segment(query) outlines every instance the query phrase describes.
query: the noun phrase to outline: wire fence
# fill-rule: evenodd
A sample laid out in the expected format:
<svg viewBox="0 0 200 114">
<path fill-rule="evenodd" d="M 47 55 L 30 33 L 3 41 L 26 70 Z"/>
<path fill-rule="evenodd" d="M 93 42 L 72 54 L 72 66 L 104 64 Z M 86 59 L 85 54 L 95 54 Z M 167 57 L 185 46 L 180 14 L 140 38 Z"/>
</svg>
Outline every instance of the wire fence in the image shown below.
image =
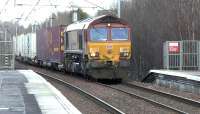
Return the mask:
<svg viewBox="0 0 200 114">
<path fill-rule="evenodd" d="M 6 69 L 10 70 L 14 69 L 14 46 L 13 39 L 11 35 L 11 34 L 6 31 L 0 31 L 0 70 L 4 70 Z"/>
<path fill-rule="evenodd" d="M 180 70 L 200 70 L 200 41 L 192 40 L 186 40 L 182 41 L 168 41 L 164 43 L 163 52 L 163 66 L 165 69 Z"/>
</svg>

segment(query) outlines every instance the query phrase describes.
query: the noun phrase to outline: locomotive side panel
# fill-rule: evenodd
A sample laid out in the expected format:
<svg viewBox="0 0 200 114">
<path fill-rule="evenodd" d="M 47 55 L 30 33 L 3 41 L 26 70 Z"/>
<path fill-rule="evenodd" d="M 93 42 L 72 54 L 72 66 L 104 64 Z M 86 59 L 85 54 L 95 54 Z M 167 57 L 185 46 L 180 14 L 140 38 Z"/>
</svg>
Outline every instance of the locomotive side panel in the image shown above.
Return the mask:
<svg viewBox="0 0 200 114">
<path fill-rule="evenodd" d="M 79 45 L 78 38 L 77 31 L 71 31 L 69 32 L 68 33 L 68 50 L 79 50 Z"/>
<path fill-rule="evenodd" d="M 71 72 L 77 72 L 82 73 L 82 68 L 80 67 L 83 67 L 84 50 L 82 49 L 86 49 L 82 46 L 85 46 L 84 41 L 84 31 L 80 30 L 73 30 L 75 31 L 71 31 L 65 32 L 65 53 L 64 51 L 65 57 L 65 70 Z"/>
<path fill-rule="evenodd" d="M 72 52 L 70 53 L 74 52 L 78 52 L 80 53 L 84 51 L 83 49 L 85 49 L 84 45 L 85 46 L 84 42 L 85 44 L 84 39 L 84 31 L 80 30 L 73 30 L 75 31 L 71 31 L 65 32 L 65 46 L 66 44 L 65 48 L 65 52 L 66 50 L 68 54 L 69 51 L 69 53 Z"/>
</svg>

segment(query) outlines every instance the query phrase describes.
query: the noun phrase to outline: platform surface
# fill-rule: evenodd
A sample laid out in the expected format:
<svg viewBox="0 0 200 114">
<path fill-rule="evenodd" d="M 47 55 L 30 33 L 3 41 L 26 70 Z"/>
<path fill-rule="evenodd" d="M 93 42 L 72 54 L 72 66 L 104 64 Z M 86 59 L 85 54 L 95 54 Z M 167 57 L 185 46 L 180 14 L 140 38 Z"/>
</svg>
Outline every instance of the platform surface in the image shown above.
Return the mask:
<svg viewBox="0 0 200 114">
<path fill-rule="evenodd" d="M 18 70 L 16 71 L 0 71 L 0 114 L 81 114 L 81 112 L 75 107 L 62 95 L 60 91 L 59 91 L 41 76 L 30 70 Z"/>
<path fill-rule="evenodd" d="M 185 78 L 190 80 L 199 81 L 200 83 L 200 71 L 191 71 L 177 70 L 151 70 L 150 69 L 149 74 L 151 73 L 155 73 L 167 75 L 180 77 Z"/>
</svg>

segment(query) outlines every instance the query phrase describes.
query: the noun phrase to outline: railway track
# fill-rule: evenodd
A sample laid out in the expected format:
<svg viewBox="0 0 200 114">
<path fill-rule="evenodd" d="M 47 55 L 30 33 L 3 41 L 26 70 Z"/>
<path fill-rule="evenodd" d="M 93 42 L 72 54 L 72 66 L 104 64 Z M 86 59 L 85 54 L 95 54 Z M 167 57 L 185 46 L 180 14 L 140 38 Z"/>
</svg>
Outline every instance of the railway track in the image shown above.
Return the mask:
<svg viewBox="0 0 200 114">
<path fill-rule="evenodd" d="M 112 89 L 116 90 L 129 95 L 135 98 L 137 98 L 145 101 L 160 107 L 163 108 L 168 109 L 166 110 L 170 110 L 176 113 L 183 114 L 190 114 L 186 112 L 180 110 L 164 104 L 148 98 L 141 96 L 131 92 L 127 91 L 123 89 L 119 89 L 119 88 L 104 84 L 98 83 L 100 85 L 105 86 Z"/>
<path fill-rule="evenodd" d="M 80 88 L 73 85 L 58 78 L 50 76 L 50 75 L 40 72 L 37 71 L 35 72 L 47 78 L 63 84 L 65 86 L 71 89 L 84 96 L 96 103 L 110 112 L 114 114 L 125 114 L 125 113 L 111 105 L 104 101 L 89 93 L 85 91 Z"/>
<path fill-rule="evenodd" d="M 100 85 L 106 86 L 110 88 L 115 89 L 122 92 L 129 94 L 129 95 L 137 97 L 144 100 L 160 106 L 166 108 L 167 108 L 176 112 L 186 114 L 200 114 L 200 102 L 187 98 L 173 94 L 157 90 L 150 88 L 149 88 L 135 84 L 129 83 L 123 83 L 125 84 L 120 84 L 115 86 L 111 86 L 103 84 Z"/>
<path fill-rule="evenodd" d="M 198 101 L 196 101 L 192 99 L 187 98 L 173 94 L 166 92 L 160 91 L 150 88 L 145 87 L 138 85 L 130 83 L 124 83 L 124 85 L 132 88 L 136 88 L 141 89 L 145 91 L 149 91 L 147 92 L 158 94 L 163 96 L 172 98 L 185 103 L 185 104 L 189 104 L 195 106 L 200 107 L 200 102 Z"/>
<path fill-rule="evenodd" d="M 111 113 L 116 114 L 126 114 L 113 106 L 100 99 L 85 91 L 75 86 L 73 86 L 73 85 L 58 78 L 57 78 L 50 76 L 47 74 L 36 71 L 39 74 L 46 77 L 57 81 L 61 83 L 66 84 L 64 85 L 74 90 L 82 95 L 83 95 L 90 99 L 101 106 L 110 111 Z M 129 92 L 126 91 L 121 89 L 110 86 L 105 84 L 97 83 L 98 85 L 105 86 L 108 88 L 109 88 L 122 92 L 122 93 L 127 94 L 135 98 L 137 98 L 145 101 L 157 106 L 168 110 L 176 113 L 183 114 L 188 114 L 188 113 L 166 105 L 150 99 L 140 96 L 139 96 L 136 94 Z"/>
<path fill-rule="evenodd" d="M 106 89 L 103 90 L 110 91 L 118 91 L 119 94 L 123 94 L 123 95 L 128 97 L 128 96 L 132 99 L 138 99 L 142 101 L 149 102 L 146 104 L 152 104 L 152 107 L 153 105 L 155 109 L 156 108 L 167 111 L 168 113 L 172 112 L 173 113 L 188 114 L 192 113 L 197 114 L 199 114 L 198 111 L 196 111 L 196 108 L 193 112 L 191 111 L 193 109 L 189 110 L 186 110 L 189 108 L 187 107 L 184 109 L 182 109 L 173 105 L 174 104 L 168 104 L 162 101 L 164 99 L 153 99 L 158 97 L 159 96 L 155 93 L 150 91 L 144 91 L 149 88 L 145 88 L 143 90 L 141 85 L 140 89 L 136 89 L 136 87 L 135 86 L 130 84 L 131 85 L 125 84 L 111 85 L 107 85 L 99 83 L 97 83 L 95 84 L 101 86 Z M 48 77 L 51 79 L 57 77 L 58 81 L 58 83 L 60 79 L 61 82 L 59 83 L 64 83 L 62 84 L 65 85 L 65 83 L 69 84 L 69 80 L 66 80 L 63 78 L 67 76 L 65 76 L 63 74 L 59 73 L 60 76 L 58 76 L 55 74 L 56 76 L 54 76 L 54 73 L 50 73 L 53 77 Z M 111 103 L 113 106 L 110 107 L 118 107 L 113 109 L 116 109 L 120 112 L 116 112 L 110 111 L 109 112 L 113 113 L 117 113 L 121 112 L 122 113 L 128 111 L 123 109 L 125 108 L 122 108 L 112 103 L 116 101 L 114 101 L 110 102 L 111 98 L 110 100 L 107 100 L 103 98 L 107 102 L 106 104 Z M 45 75 L 49 74 L 48 72 L 44 73 L 39 71 L 36 69 L 36 71 L 38 74 Z M 95 100 L 95 104 L 98 103 L 101 107 L 104 107 L 105 104 L 101 105 L 103 104 L 101 103 L 99 104 L 99 102 Z M 94 95 L 89 94 L 89 96 L 84 94 L 83 95 L 91 99 L 90 95 L 92 96 Z M 77 89 L 79 89 L 83 87 L 76 84 L 75 83 L 76 87 L 81 87 Z M 155 94 L 154 98 L 151 98 L 151 94 Z M 171 99 L 169 95 L 167 96 L 166 96 L 168 100 Z M 88 84 L 93 86 L 95 85 L 94 83 L 96 82 L 91 82 L 94 84 Z M 103 108 L 109 110 L 112 108 L 108 107 L 107 108 Z M 197 106 L 199 106 L 199 104 L 194 105 Z M 63 79 L 66 81 L 68 81 L 66 82 L 64 82 Z M 72 80 L 73 86 L 74 84 Z M 91 92 L 87 90 L 87 91 L 91 93 Z M 123 110 L 123 112 L 121 111 L 119 110 Z M 197 112 L 195 113 L 194 113 L 194 111 L 195 111 Z M 83 91 L 86 93 L 88 92 Z M 81 95 L 83 94 L 81 93 L 80 93 Z M 146 105 L 149 106 L 151 106 L 150 105 Z M 76 79 L 78 82 L 77 78 Z M 148 93 L 147 95 L 145 94 Z M 185 99 L 187 99 L 186 97 Z M 189 103 L 188 101 L 187 103 Z M 198 103 L 197 101 L 196 103 Z M 189 105 L 191 105 L 190 103 Z M 139 91 L 141 92 L 138 92 Z M 165 99 L 164 100 L 165 102 Z"/>
</svg>

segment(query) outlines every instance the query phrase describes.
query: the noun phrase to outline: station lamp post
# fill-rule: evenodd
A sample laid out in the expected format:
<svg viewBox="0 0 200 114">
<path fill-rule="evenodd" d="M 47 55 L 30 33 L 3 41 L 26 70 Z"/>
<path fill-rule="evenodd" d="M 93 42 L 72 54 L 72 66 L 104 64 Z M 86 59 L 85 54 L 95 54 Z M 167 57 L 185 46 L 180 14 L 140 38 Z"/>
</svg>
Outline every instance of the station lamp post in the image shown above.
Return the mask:
<svg viewBox="0 0 200 114">
<path fill-rule="evenodd" d="M 121 0 L 118 0 L 117 6 L 118 8 L 117 7 L 117 12 L 119 19 L 121 16 Z"/>
<path fill-rule="evenodd" d="M 16 34 L 15 34 L 17 37 L 18 33 L 18 25 L 17 25 L 20 19 L 23 19 L 21 18 L 15 18 L 16 20 Z"/>
</svg>

